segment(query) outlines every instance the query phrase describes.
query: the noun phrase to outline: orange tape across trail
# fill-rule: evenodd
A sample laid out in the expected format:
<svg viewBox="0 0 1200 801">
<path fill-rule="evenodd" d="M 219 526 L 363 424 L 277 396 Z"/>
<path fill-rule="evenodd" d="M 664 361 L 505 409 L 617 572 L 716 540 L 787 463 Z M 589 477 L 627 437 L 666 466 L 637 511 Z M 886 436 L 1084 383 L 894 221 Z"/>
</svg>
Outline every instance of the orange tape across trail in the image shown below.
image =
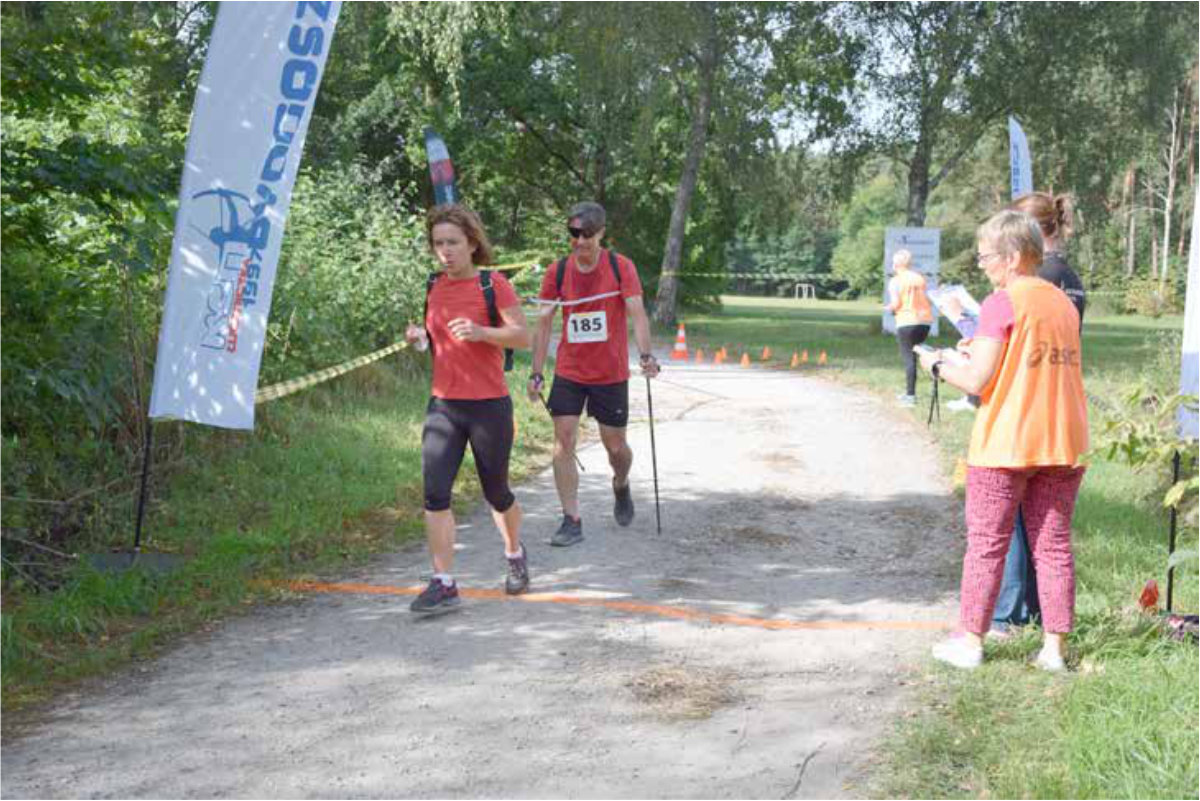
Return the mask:
<svg viewBox="0 0 1200 801">
<path fill-rule="evenodd" d="M 677 619 L 702 621 L 717 624 L 750 627 L 772 630 L 919 630 L 936 631 L 952 628 L 949 624 L 931 621 L 886 621 L 796 620 L 762 618 L 750 616 L 710 613 L 684 607 L 655 604 L 643 602 L 589 598 L 553 593 L 530 593 L 512 597 L 499 590 L 460 588 L 460 595 L 470 599 L 530 603 L 548 603 L 603 608 L 615 611 Z M 364 595 L 417 596 L 423 589 L 418 587 L 401 587 L 355 583 L 331 583 L 300 581 L 269 581 L 262 584 L 304 593 L 350 594 Z"/>
</svg>

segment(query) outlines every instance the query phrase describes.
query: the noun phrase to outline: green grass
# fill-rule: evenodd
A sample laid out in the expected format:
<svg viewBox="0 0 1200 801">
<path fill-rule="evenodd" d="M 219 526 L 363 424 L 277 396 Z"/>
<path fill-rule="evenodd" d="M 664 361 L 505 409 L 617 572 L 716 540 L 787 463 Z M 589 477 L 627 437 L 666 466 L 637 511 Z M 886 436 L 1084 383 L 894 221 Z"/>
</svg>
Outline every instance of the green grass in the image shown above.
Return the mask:
<svg viewBox="0 0 1200 801">
<path fill-rule="evenodd" d="M 928 664 L 921 671 L 918 703 L 881 748 L 882 764 L 869 789 L 871 795 L 922 798 L 965 797 L 1029 797 L 1196 798 L 1199 763 L 1197 742 L 1200 694 L 1196 645 L 1165 641 L 1153 619 L 1135 611 L 1135 601 L 1146 580 L 1154 578 L 1165 591 L 1167 521 L 1151 496 L 1162 480 L 1095 456 L 1084 482 L 1073 526 L 1077 573 L 1077 628 L 1070 638 L 1072 674 L 1052 677 L 1026 666 L 1041 641 L 1037 631 L 1026 631 L 998 648 L 989 644 L 989 662 L 969 675 Z M 880 333 L 878 304 L 872 301 L 844 302 L 724 297 L 722 312 L 686 317 L 689 346 L 710 352 L 724 345 L 734 361 L 745 351 L 757 363 L 764 346 L 771 346 L 777 367 L 786 368 L 794 350 L 809 349 L 810 363 L 803 371 L 864 388 L 889 400 L 903 389 L 903 373 L 894 339 Z M 1093 438 L 1105 407 L 1135 382 L 1171 389 L 1177 380 L 1180 318 L 1093 317 L 1088 317 L 1084 336 L 1085 384 L 1090 396 Z M 948 472 L 965 453 L 972 417 L 945 413 L 936 433 Z M 1194 569 L 1178 574 L 1176 608 L 1195 612 L 1199 593 Z M 928 407 L 918 403 L 913 423 L 923 426 Z M 827 368 L 811 364 L 822 348 L 829 354 Z M 949 346 L 954 340 L 945 333 L 930 344 Z M 928 379 L 922 377 L 918 392 L 928 401 Z"/>
<path fill-rule="evenodd" d="M 1 628 L 3 707 L 8 712 L 52 695 L 67 683 L 151 654 L 175 637 L 264 600 L 286 597 L 286 593 L 256 584 L 256 580 L 332 575 L 423 534 L 420 435 L 428 392 L 428 375 L 403 354 L 315 388 L 261 407 L 253 434 L 190 426 L 185 437 L 186 464 L 154 490 L 145 525 L 148 550 L 182 554 L 185 567 L 164 577 L 136 571 L 111 575 L 79 567 L 56 592 L 6 592 Z M 549 461 L 550 425 L 544 411 L 522 399 L 528 356 L 510 375 L 519 431 L 511 468 L 515 481 Z M 480 499 L 478 485 L 469 451 L 456 488 L 456 506 L 461 510 Z"/>
</svg>

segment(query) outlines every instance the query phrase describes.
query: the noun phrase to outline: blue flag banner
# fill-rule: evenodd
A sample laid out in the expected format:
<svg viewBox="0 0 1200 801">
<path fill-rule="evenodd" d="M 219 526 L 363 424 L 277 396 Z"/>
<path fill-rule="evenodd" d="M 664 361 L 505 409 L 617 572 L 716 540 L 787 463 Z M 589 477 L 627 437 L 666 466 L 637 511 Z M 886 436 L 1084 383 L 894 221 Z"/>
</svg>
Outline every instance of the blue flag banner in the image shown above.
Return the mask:
<svg viewBox="0 0 1200 801">
<path fill-rule="evenodd" d="M 1180 386 L 1180 393 L 1186 395 L 1200 395 L 1200 203 L 1194 206 L 1185 307 Z M 1178 429 L 1180 438 L 1187 440 L 1200 438 L 1200 423 L 1196 410 L 1180 407 L 1178 414 Z"/>
<path fill-rule="evenodd" d="M 221 2 L 196 96 L 183 171 L 149 414 L 151 418 L 170 418 L 235 429 L 253 429 L 255 398 L 276 269 L 292 190 L 340 7 L 338 2 Z"/>
<path fill-rule="evenodd" d="M 1015 118 L 1011 116 L 1008 119 L 1010 146 L 1011 176 L 1011 198 L 1015 198 L 1033 191 L 1032 167 L 1028 142 L 1024 132 Z"/>
<path fill-rule="evenodd" d="M 434 191 L 435 203 L 439 205 L 456 202 L 457 198 L 454 169 L 444 140 L 431 128 L 426 127 L 424 132 L 427 156 Z"/>
</svg>

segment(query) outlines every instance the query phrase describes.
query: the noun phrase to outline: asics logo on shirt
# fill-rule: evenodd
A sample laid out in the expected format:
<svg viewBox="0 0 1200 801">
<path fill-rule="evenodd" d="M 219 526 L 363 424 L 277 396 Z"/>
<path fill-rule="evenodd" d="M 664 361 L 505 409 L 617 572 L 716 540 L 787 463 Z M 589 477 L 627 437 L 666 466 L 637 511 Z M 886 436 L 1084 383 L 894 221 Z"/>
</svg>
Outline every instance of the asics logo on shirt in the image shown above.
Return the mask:
<svg viewBox="0 0 1200 801">
<path fill-rule="evenodd" d="M 1039 341 L 1027 361 L 1027 367 L 1032 368 L 1038 368 L 1048 357 L 1050 365 L 1080 366 L 1080 355 L 1078 349 L 1053 347 L 1046 342 Z"/>
</svg>

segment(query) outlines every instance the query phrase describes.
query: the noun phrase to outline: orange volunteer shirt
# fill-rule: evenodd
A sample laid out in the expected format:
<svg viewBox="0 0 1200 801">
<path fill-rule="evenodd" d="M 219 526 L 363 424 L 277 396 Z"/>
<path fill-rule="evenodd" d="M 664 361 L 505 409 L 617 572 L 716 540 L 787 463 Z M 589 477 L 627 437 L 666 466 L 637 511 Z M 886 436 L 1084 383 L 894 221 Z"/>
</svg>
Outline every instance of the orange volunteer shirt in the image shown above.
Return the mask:
<svg viewBox="0 0 1200 801">
<path fill-rule="evenodd" d="M 1088 447 L 1087 411 L 1082 376 L 1078 311 L 1068 297 L 1055 286 L 1040 278 L 1026 277 L 987 297 L 981 309 L 980 322 L 976 336 L 1006 343 L 997 372 L 981 393 L 981 404 L 975 420 L 967 462 L 971 467 L 1020 468 L 1039 466 L 1077 466 Z"/>
<path fill-rule="evenodd" d="M 892 290 L 899 301 L 899 306 L 895 312 L 896 326 L 923 325 L 932 323 L 933 318 L 930 303 L 926 294 L 926 280 L 923 275 L 911 269 L 897 274 L 891 279 Z"/>
</svg>

